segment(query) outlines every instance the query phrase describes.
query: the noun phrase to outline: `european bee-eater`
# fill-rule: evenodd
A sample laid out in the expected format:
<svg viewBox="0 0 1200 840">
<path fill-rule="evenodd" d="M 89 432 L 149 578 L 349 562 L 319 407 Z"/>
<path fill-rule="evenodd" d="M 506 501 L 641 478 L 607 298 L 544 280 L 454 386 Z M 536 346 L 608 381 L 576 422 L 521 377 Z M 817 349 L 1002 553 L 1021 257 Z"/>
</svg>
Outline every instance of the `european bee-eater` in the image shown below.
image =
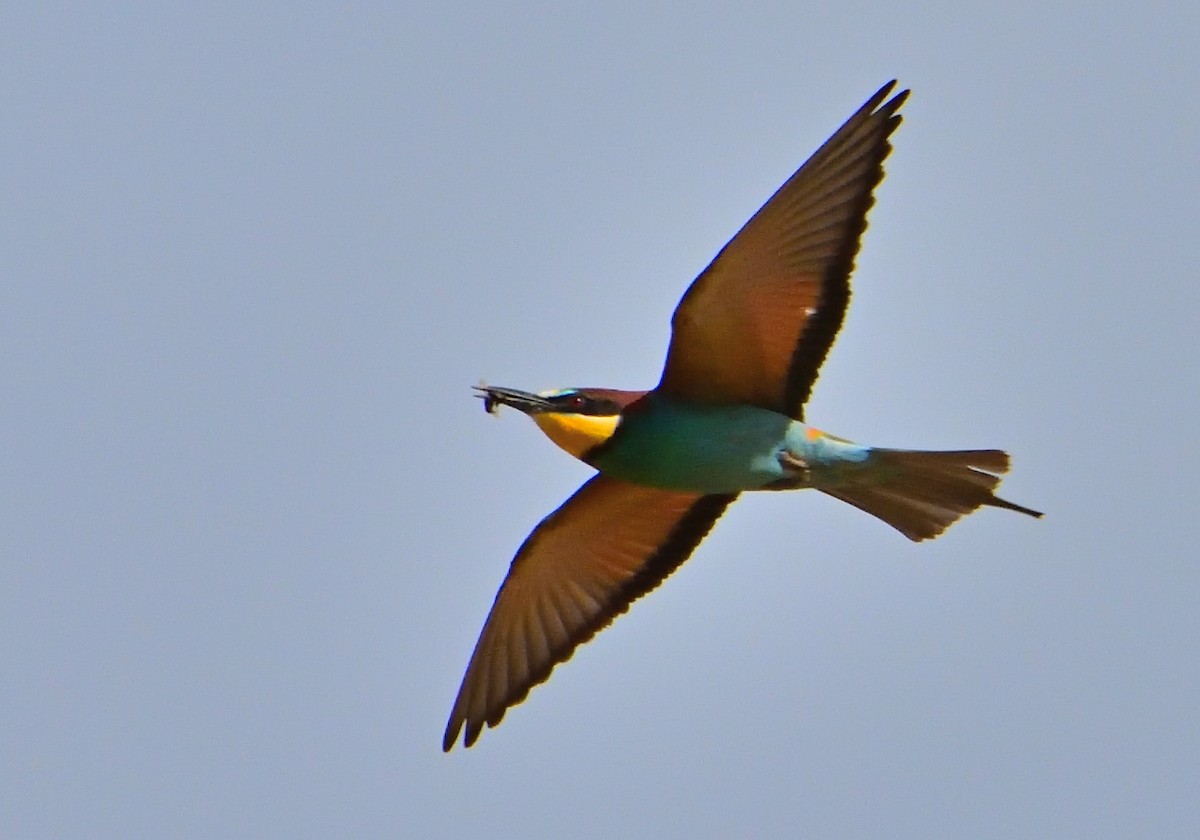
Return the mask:
<svg viewBox="0 0 1200 840">
<path fill-rule="evenodd" d="M 891 97 L 895 81 L 884 85 L 765 203 L 694 281 L 676 308 L 665 366 L 658 385 L 648 392 L 579 388 L 533 393 L 491 386 L 478 388 L 489 413 L 502 404 L 524 411 L 555 444 L 599 471 L 534 529 L 517 552 L 477 642 L 445 731 L 443 749 L 449 751 L 465 726 L 465 746 L 473 745 L 485 724 L 493 727 L 561 662 L 682 564 L 741 491 L 815 488 L 874 515 L 914 541 L 935 537 L 959 518 L 985 505 L 1041 517 L 1041 513 L 998 498 L 993 492 L 1010 465 L 1007 453 L 998 450 L 932 451 L 884 449 L 859 445 L 804 424 L 804 405 L 842 322 L 850 295 L 849 279 L 873 197 L 908 90 Z"/>
</svg>

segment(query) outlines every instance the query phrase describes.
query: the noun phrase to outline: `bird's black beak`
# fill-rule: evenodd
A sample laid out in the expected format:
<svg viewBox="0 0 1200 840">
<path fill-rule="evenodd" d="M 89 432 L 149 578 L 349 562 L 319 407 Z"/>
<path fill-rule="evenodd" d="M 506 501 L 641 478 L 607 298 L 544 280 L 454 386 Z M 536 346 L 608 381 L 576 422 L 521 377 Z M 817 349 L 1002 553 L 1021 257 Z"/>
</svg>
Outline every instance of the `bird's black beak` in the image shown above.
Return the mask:
<svg viewBox="0 0 1200 840">
<path fill-rule="evenodd" d="M 517 409 L 527 414 L 533 414 L 554 410 L 554 405 L 545 398 L 533 393 L 509 388 L 493 386 L 475 386 L 476 396 L 482 400 L 485 411 L 492 414 L 496 413 L 500 405 L 506 405 Z"/>
</svg>

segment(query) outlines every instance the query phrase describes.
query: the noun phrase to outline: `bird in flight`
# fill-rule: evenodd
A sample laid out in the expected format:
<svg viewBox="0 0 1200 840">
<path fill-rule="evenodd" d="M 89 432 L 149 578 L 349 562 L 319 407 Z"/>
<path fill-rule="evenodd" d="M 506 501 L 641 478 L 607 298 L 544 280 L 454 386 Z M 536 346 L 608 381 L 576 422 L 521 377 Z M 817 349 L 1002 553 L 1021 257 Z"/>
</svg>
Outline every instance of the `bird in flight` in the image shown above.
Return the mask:
<svg viewBox="0 0 1200 840">
<path fill-rule="evenodd" d="M 999 450 L 923 451 L 866 447 L 805 424 L 804 408 L 822 364 L 843 321 L 850 295 L 849 279 L 866 221 L 908 90 L 893 95 L 894 80 L 883 86 L 776 191 L 689 287 L 674 312 L 670 344 L 660 381 L 650 392 L 581 387 L 536 393 L 484 385 L 477 389 L 488 413 L 507 405 L 526 413 L 555 444 L 599 471 L 532 531 L 515 555 L 471 657 L 444 734 L 443 749 L 449 752 L 465 728 L 464 745 L 470 748 L 486 725 L 493 726 L 576 650 L 686 561 L 728 506 L 744 491 L 814 488 L 872 514 L 914 541 L 936 537 L 956 520 L 984 505 L 1041 517 L 1041 513 L 997 497 L 993 492 L 1009 467 L 1009 455 Z"/>
</svg>

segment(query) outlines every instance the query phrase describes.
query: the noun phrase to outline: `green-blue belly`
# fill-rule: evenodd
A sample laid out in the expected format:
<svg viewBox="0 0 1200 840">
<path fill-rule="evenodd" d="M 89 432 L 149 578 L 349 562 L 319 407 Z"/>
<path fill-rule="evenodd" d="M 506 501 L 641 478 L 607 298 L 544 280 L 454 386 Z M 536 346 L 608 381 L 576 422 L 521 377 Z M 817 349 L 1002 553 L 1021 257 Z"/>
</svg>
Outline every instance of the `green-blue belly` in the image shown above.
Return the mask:
<svg viewBox="0 0 1200 840">
<path fill-rule="evenodd" d="M 825 473 L 863 464 L 869 456 L 869 448 L 811 431 L 809 427 L 780 414 L 752 406 L 711 407 L 678 403 L 659 395 L 650 395 L 641 410 L 624 417 L 614 437 L 587 460 L 603 472 L 630 482 L 669 489 L 708 493 L 726 493 L 767 488 L 796 478 L 781 462 L 780 455 L 786 451 L 810 465 L 814 479 Z"/>
</svg>

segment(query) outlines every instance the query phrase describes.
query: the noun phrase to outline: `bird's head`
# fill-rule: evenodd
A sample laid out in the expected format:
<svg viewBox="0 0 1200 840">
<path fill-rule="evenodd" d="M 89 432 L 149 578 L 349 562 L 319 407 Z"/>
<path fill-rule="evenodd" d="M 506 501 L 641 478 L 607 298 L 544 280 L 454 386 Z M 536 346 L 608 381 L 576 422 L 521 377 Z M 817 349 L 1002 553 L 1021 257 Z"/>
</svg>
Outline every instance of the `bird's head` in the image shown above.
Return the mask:
<svg viewBox="0 0 1200 840">
<path fill-rule="evenodd" d="M 496 386 L 479 386 L 477 396 L 483 400 L 485 410 L 494 414 L 500 405 L 507 405 L 526 413 L 555 444 L 575 457 L 585 461 L 587 453 L 610 439 L 618 427 L 624 409 L 643 396 L 645 392 L 594 388 L 572 388 L 534 393 Z"/>
</svg>

